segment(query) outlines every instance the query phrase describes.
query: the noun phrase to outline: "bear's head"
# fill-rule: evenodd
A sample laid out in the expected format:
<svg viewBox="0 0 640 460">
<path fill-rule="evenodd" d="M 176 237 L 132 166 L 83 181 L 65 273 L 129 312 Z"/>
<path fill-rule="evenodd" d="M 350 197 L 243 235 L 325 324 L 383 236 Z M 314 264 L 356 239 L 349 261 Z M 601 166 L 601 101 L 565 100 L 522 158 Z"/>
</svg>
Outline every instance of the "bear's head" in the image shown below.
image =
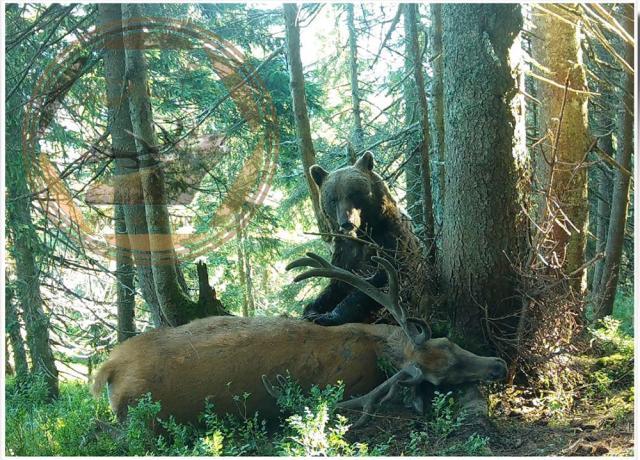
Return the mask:
<svg viewBox="0 0 640 460">
<path fill-rule="evenodd" d="M 333 230 L 346 234 L 355 235 L 358 230 L 367 226 L 375 227 L 375 223 L 382 217 L 389 204 L 395 205 L 387 187 L 381 177 L 373 171 L 374 165 L 374 160 L 372 152 L 366 152 L 356 161 L 354 165 L 341 168 L 332 172 L 327 171 L 318 165 L 311 166 L 309 171 L 320 192 L 320 199 L 322 208 L 329 220 Z"/>
</svg>

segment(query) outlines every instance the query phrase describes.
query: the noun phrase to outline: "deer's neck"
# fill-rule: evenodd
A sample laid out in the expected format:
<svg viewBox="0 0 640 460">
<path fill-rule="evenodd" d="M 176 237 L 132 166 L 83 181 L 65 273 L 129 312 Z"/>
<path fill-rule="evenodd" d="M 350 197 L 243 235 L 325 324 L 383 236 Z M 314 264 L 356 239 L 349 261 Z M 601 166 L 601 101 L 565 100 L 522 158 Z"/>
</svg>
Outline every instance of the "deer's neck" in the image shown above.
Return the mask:
<svg viewBox="0 0 640 460">
<path fill-rule="evenodd" d="M 377 356 L 380 361 L 387 363 L 398 369 L 404 365 L 406 353 L 406 348 L 410 345 L 406 336 L 400 327 L 391 325 L 381 324 L 372 324 L 370 325 L 365 325 L 367 334 L 371 336 L 372 342 Z"/>
</svg>

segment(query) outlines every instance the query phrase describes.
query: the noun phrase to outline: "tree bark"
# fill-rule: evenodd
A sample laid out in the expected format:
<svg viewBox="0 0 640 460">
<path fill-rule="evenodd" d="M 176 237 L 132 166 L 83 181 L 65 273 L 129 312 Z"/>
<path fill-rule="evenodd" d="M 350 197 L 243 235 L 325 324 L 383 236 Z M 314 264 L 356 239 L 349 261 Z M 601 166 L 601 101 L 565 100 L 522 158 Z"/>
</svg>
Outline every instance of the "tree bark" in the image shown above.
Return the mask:
<svg viewBox="0 0 640 460">
<path fill-rule="evenodd" d="M 443 235 L 441 278 L 448 301 L 447 309 L 453 329 L 451 336 L 460 344 L 477 353 L 485 353 L 492 349 L 487 338 L 489 333 L 486 319 L 512 314 L 518 306 L 514 304 L 515 282 L 511 262 L 518 253 L 517 220 L 518 204 L 516 164 L 513 153 L 515 117 L 510 105 L 516 93 L 515 81 L 512 76 L 509 52 L 522 25 L 522 17 L 519 5 L 444 4 L 442 9 L 443 25 L 443 46 L 445 126 L 445 169 L 447 188 L 456 192 L 445 194 Z"/>
<path fill-rule="evenodd" d="M 580 32 L 577 27 L 561 18 L 567 14 L 553 5 L 548 5 L 553 14 L 537 11 L 534 16 L 535 35 L 532 39 L 532 53 L 535 60 L 541 65 L 544 76 L 560 84 L 560 88 L 542 81 L 538 85 L 540 134 L 547 137 L 541 145 L 546 154 L 546 160 L 541 156 L 536 156 L 535 167 L 536 180 L 541 189 L 547 192 L 542 204 L 545 210 L 541 213 L 543 221 L 553 222 L 549 243 L 552 247 L 550 257 L 552 269 L 561 269 L 566 273 L 578 272 L 570 281 L 571 287 L 583 294 L 586 288 L 586 270 L 577 270 L 584 265 L 586 244 L 588 203 L 587 198 L 587 170 L 584 164 L 586 152 L 591 141 L 588 130 L 587 95 L 572 90 L 585 91 L 587 86 L 580 45 Z M 563 88 L 568 81 L 567 92 Z"/>
<path fill-rule="evenodd" d="M 612 184 L 608 171 L 605 170 L 606 166 L 597 170 L 598 192 L 596 212 L 596 254 L 605 253 L 608 228 L 611 210 L 610 205 L 612 197 Z M 604 257 L 595 263 L 592 284 L 592 292 L 597 293 L 600 283 L 605 262 Z M 598 147 L 609 156 L 613 156 L 612 134 L 610 133 L 598 139 Z"/>
<path fill-rule="evenodd" d="M 249 316 L 255 316 L 256 307 L 255 304 L 255 295 L 253 285 L 253 280 L 251 263 L 250 258 L 245 246 L 244 250 L 243 250 L 246 281 L 247 311 Z M 246 240 L 243 234 L 243 245 Z"/>
<path fill-rule="evenodd" d="M 350 77 L 353 123 L 352 142 L 356 151 L 361 151 L 363 147 L 363 132 L 361 110 L 360 105 L 361 101 L 359 92 L 358 81 L 357 39 L 357 35 L 355 27 L 354 14 L 354 5 L 351 3 L 346 4 L 348 33 L 349 37 L 349 59 Z"/>
<path fill-rule="evenodd" d="M 239 217 L 237 220 L 236 235 L 237 257 L 238 277 L 239 283 L 243 291 L 242 298 L 242 317 L 248 317 L 249 315 L 247 288 L 247 279 L 245 269 L 245 263 L 244 244 L 243 240 L 242 229 Z"/>
<path fill-rule="evenodd" d="M 433 213 L 433 205 L 431 185 L 430 154 L 429 156 L 430 140 L 429 113 L 425 87 L 417 28 L 418 17 L 417 12 L 417 4 L 409 3 L 404 6 L 404 13 L 408 18 L 409 34 L 414 64 L 413 71 L 421 123 L 422 135 L 420 146 L 420 162 L 422 189 L 422 197 L 424 228 L 424 240 L 427 251 L 427 259 L 429 263 L 434 264 L 436 249 L 434 235 L 435 231 Z"/>
<path fill-rule="evenodd" d="M 134 321 L 135 313 L 135 303 L 134 270 L 133 259 L 129 250 L 124 246 L 120 244 L 121 240 L 125 240 L 128 244 L 128 238 L 123 206 L 117 203 L 114 205 L 116 241 L 117 243 L 116 254 L 116 290 L 117 312 L 117 336 L 118 342 L 122 342 L 136 334 Z"/>
<path fill-rule="evenodd" d="M 126 248 L 130 248 L 135 264 L 138 283 L 142 296 L 150 310 L 153 323 L 157 327 L 163 324 L 152 272 L 146 219 L 141 180 L 136 160 L 137 156 L 135 140 L 131 134 L 133 130 L 131 122 L 128 96 L 125 84 L 125 64 L 124 43 L 121 29 L 122 19 L 121 6 L 117 4 L 99 3 L 98 8 L 98 25 L 106 35 L 105 49 L 103 58 L 106 84 L 107 105 L 109 112 L 109 127 L 112 149 L 115 159 L 114 204 L 122 206 L 126 235 L 116 232 L 117 257 L 126 257 Z"/>
<path fill-rule="evenodd" d="M 117 144 L 113 151 L 124 155 L 123 162 L 115 166 L 127 169 L 117 171 L 116 180 L 117 198 L 123 202 L 136 205 L 135 218 L 132 227 L 128 226 L 126 206 L 124 212 L 130 247 L 142 250 L 133 252 L 137 267 L 150 266 L 150 270 L 143 273 L 152 281 L 153 292 L 161 313 L 161 323 L 173 326 L 183 324 L 195 318 L 213 315 L 227 314 L 215 296 L 215 292 L 208 284 L 206 267 L 198 267 L 200 293 L 198 302 L 192 301 L 186 293 L 184 280 L 180 272 L 173 244 L 162 167 L 157 157 L 158 148 L 154 131 L 151 105 L 147 89 L 146 62 L 144 56 L 144 34 L 135 22 L 143 17 L 138 5 L 128 4 L 121 7 L 119 22 L 117 8 L 101 8 L 101 14 L 106 25 L 110 20 L 118 30 L 120 22 L 129 29 L 126 34 L 115 33 L 107 43 L 107 48 L 113 48 L 113 53 L 107 53 L 109 65 L 105 64 L 112 114 L 117 125 L 113 125 L 112 140 Z M 135 139 L 125 135 L 129 126 Z M 141 258 L 144 254 L 151 255 L 146 261 Z M 147 234 L 138 234 L 136 230 L 145 230 Z M 127 104 L 119 104 L 126 96 Z M 125 238 L 120 238 L 121 244 L 126 244 Z M 126 91 L 121 90 L 123 80 Z"/>
<path fill-rule="evenodd" d="M 12 350 L 15 369 L 16 378 L 24 378 L 28 375 L 29 371 L 24 342 L 21 333 L 21 327 L 16 306 L 14 302 L 14 291 L 12 287 L 6 279 L 5 290 L 6 322 L 6 330 Z"/>
<path fill-rule="evenodd" d="M 49 340 L 49 317 L 45 314 L 40 289 L 40 271 L 36 261 L 36 255 L 41 253 L 42 249 L 31 218 L 31 195 L 26 180 L 26 173 L 24 169 L 23 156 L 30 153 L 20 151 L 20 143 L 11 142 L 7 144 L 6 164 L 7 210 L 7 232 L 11 241 L 10 252 L 15 262 L 16 286 L 16 293 L 22 309 L 33 373 L 42 375 L 46 383 L 48 396 L 51 399 L 58 397 L 58 374 L 52 349 Z M 7 138 L 20 139 L 20 122 L 13 116 L 8 116 L 6 130 Z"/>
<path fill-rule="evenodd" d="M 236 238 L 238 263 L 238 271 L 240 284 L 243 290 L 243 295 L 242 312 L 244 317 L 255 316 L 255 298 L 253 290 L 253 283 L 251 267 L 249 257 L 246 248 L 246 243 L 245 230 L 240 223 L 240 219 L 238 219 Z"/>
<path fill-rule="evenodd" d="M 424 210 L 421 199 L 423 194 L 420 165 L 421 165 L 420 151 L 421 147 L 420 141 L 412 136 L 405 154 L 406 209 L 413 221 L 419 235 L 424 236 Z M 405 107 L 404 122 L 406 127 L 412 125 L 420 115 L 417 98 L 415 78 L 406 77 L 404 81 L 403 88 Z M 405 34 L 404 52 L 405 56 L 404 63 L 404 73 L 414 75 L 415 60 L 412 35 L 413 30 L 410 26 L 411 17 L 406 11 L 408 4 L 402 5 L 403 13 L 403 22 Z"/>
<path fill-rule="evenodd" d="M 620 265 L 623 248 L 624 237 L 629 199 L 628 195 L 630 178 L 616 168 L 614 175 L 614 181 L 610 220 L 608 229 L 605 256 L 605 263 L 602 273 L 599 290 L 600 302 L 595 315 L 598 319 L 612 314 L 618 282 Z M 634 75 L 625 71 L 623 78 L 624 94 L 622 94 L 618 120 L 619 126 L 618 138 L 619 142 L 616 157 L 617 162 L 627 170 L 631 170 L 631 159 L 634 148 Z M 633 4 L 625 4 L 623 8 L 622 20 L 623 26 L 627 32 L 633 36 L 634 28 L 634 9 Z M 624 59 L 632 68 L 634 61 L 634 46 L 625 43 Z"/>
<path fill-rule="evenodd" d="M 444 197 L 446 193 L 445 178 L 445 159 L 444 136 L 444 117 L 443 94 L 443 73 L 442 20 L 442 5 L 435 3 L 431 4 L 433 37 L 432 42 L 433 69 L 432 90 L 432 97 L 434 101 L 434 108 L 435 142 L 437 154 L 440 163 L 438 170 L 439 194 L 441 203 L 444 202 Z"/>
<path fill-rule="evenodd" d="M 297 21 L 298 6 L 294 4 L 283 4 L 290 76 L 290 87 L 299 149 L 301 154 L 304 172 L 309 188 L 314 213 L 321 233 L 329 233 L 329 228 L 321 208 L 318 188 L 311 176 L 309 168 L 316 163 L 316 157 L 311 135 L 310 125 L 307 111 L 304 78 L 300 52 L 300 33 Z M 327 241 L 330 238 L 324 237 Z"/>
<path fill-rule="evenodd" d="M 178 282 L 176 262 L 166 198 L 163 170 L 158 159 L 158 146 L 153 125 L 153 118 L 148 89 L 146 60 L 144 54 L 144 37 L 141 30 L 125 32 L 125 57 L 126 79 L 128 88 L 130 117 L 134 133 L 144 200 L 151 255 L 151 263 L 156 293 L 164 319 L 169 325 L 174 326 L 187 323 L 183 310 L 195 309 L 194 303 L 183 292 Z M 123 23 L 125 27 L 133 25 L 134 21 L 143 17 L 139 5 L 125 4 L 122 8 Z"/>
</svg>

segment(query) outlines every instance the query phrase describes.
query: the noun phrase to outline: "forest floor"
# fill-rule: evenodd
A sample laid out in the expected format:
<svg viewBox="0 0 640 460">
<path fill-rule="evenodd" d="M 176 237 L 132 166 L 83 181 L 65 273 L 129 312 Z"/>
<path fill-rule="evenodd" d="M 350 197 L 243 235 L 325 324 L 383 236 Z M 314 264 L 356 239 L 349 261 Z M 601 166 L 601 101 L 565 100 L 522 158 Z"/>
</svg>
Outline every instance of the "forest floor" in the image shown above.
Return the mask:
<svg viewBox="0 0 640 460">
<path fill-rule="evenodd" d="M 521 407 L 512 407 L 510 412 L 498 414 L 491 417 L 491 423 L 489 427 L 463 422 L 462 426 L 444 439 L 433 441 L 433 437 L 422 446 L 423 455 L 463 455 L 527 456 L 634 456 L 634 419 L 632 410 L 621 414 L 603 413 L 596 407 L 582 407 L 560 420 L 547 414 L 533 405 L 531 401 L 521 400 Z M 366 442 L 370 445 L 389 443 L 388 455 L 399 455 L 407 453 L 407 445 L 411 444 L 413 435 L 424 428 L 425 423 L 423 418 L 409 418 L 406 410 L 388 411 L 368 426 L 358 430 L 354 430 L 347 436 L 351 442 Z M 482 450 L 469 452 L 465 447 L 471 431 L 486 438 L 487 442 Z"/>
<path fill-rule="evenodd" d="M 365 442 L 372 446 L 388 444 L 388 455 L 415 454 L 432 455 L 557 456 L 634 456 L 634 350 L 631 329 L 619 320 L 610 319 L 603 322 L 600 328 L 590 331 L 583 344 L 582 352 L 563 356 L 554 364 L 548 362 L 543 373 L 532 379 L 535 387 L 528 388 L 495 384 L 484 389 L 489 393 L 489 422 L 482 423 L 460 414 L 452 399 L 446 408 L 434 399 L 430 414 L 424 417 L 411 417 L 402 407 L 379 414 L 368 426 L 350 431 L 346 437 L 352 442 Z"/>
</svg>

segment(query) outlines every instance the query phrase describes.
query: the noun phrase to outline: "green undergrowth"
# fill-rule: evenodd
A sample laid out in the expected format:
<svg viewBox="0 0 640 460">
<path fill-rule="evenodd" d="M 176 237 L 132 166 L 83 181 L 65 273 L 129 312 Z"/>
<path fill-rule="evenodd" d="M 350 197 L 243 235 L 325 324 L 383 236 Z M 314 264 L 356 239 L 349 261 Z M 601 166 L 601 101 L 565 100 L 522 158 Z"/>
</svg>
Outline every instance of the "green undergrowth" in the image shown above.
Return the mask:
<svg viewBox="0 0 640 460">
<path fill-rule="evenodd" d="M 554 359 L 540 365 L 536 377 L 531 388 L 510 387 L 502 394 L 492 396 L 492 406 L 500 408 L 498 412 L 502 415 L 511 416 L 517 415 L 528 421 L 545 420 L 552 426 L 577 426 L 584 425 L 599 428 L 612 428 L 624 420 L 633 420 L 634 392 L 634 341 L 627 316 L 622 318 L 606 317 L 585 330 L 585 345 L 581 347 L 581 351 L 570 354 L 560 354 Z"/>
<path fill-rule="evenodd" d="M 12 377 L 6 385 L 6 454 L 13 456 L 250 456 L 260 455 L 277 456 L 354 456 L 413 455 L 480 455 L 488 444 L 486 438 L 474 435 L 463 441 L 446 442 L 460 427 L 465 415 L 457 410 L 450 395 L 436 394 L 430 417 L 410 434 L 409 442 L 399 448 L 392 438 L 372 444 L 354 440 L 350 420 L 335 411 L 336 403 L 343 398 L 343 388 L 340 384 L 323 388 L 314 387 L 306 393 L 289 378 L 281 388 L 278 403 L 282 420 L 276 429 L 268 429 L 267 424 L 256 414 L 250 417 L 218 415 L 210 403 L 201 415 L 199 427 L 181 424 L 172 419 L 159 421 L 160 404 L 147 395 L 130 409 L 127 421 L 119 424 L 111 413 L 106 397 L 96 399 L 91 396 L 86 385 L 78 382 L 61 382 L 59 399 L 47 403 L 44 382 L 40 379 L 18 382 Z M 161 426 L 160 435 L 151 428 Z M 239 401 L 252 395 L 238 396 Z"/>
<path fill-rule="evenodd" d="M 336 411 L 336 405 L 343 397 L 343 387 L 339 384 L 324 388 L 314 387 L 307 392 L 288 377 L 279 389 L 280 423 L 275 427 L 268 427 L 258 414 L 241 416 L 219 415 L 211 404 L 207 405 L 198 427 L 180 424 L 171 419 L 159 421 L 160 404 L 146 396 L 130 409 L 128 418 L 123 424 L 116 421 L 104 396 L 96 399 L 90 395 L 87 385 L 79 382 L 61 382 L 59 399 L 47 403 L 44 381 L 33 377 L 26 381 L 9 378 L 6 385 L 6 454 L 16 456 L 132 456 L 145 455 L 168 456 L 325 456 L 440 455 L 471 456 L 488 454 L 489 439 L 483 435 L 465 433 L 466 414 L 458 408 L 451 394 L 436 393 L 427 416 L 420 418 L 403 416 L 403 424 L 391 423 L 392 418 L 382 412 L 363 429 L 355 430 L 351 426 L 357 415 L 351 420 Z M 629 319 L 633 316 L 618 304 L 618 312 L 623 310 L 628 314 L 603 319 L 587 330 L 588 349 L 579 354 L 559 357 L 539 374 L 535 389 L 506 388 L 491 397 L 493 414 L 497 417 L 519 415 L 525 423 L 546 419 L 550 426 L 575 426 L 594 426 L 611 429 L 632 418 L 634 398 L 633 374 L 634 346 Z M 239 406 L 252 395 L 237 396 Z M 150 428 L 155 424 L 161 426 L 160 434 Z"/>
</svg>

